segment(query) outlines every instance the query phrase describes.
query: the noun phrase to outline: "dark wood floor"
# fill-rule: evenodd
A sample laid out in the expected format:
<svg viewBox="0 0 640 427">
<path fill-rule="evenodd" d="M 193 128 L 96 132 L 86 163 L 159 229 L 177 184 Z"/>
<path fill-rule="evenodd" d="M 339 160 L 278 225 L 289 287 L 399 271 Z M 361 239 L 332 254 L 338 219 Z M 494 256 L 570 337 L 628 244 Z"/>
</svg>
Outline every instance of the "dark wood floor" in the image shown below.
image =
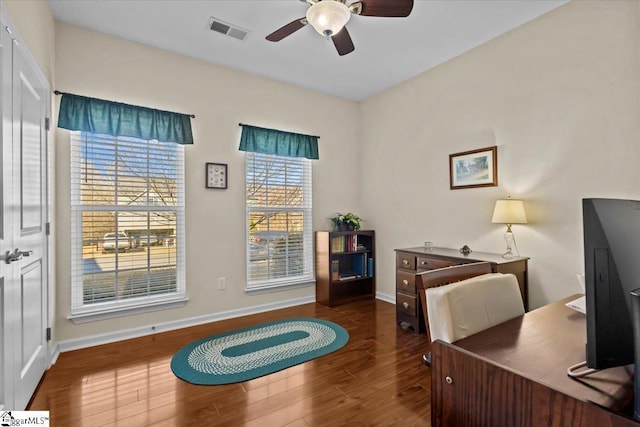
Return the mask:
<svg viewBox="0 0 640 427">
<path fill-rule="evenodd" d="M 30 405 L 31 410 L 50 410 L 52 426 L 220 426 L 362 426 L 367 425 L 398 426 L 430 425 L 430 370 L 422 363 L 421 356 L 427 349 L 426 337 L 398 328 L 395 323 L 395 306 L 374 299 L 333 308 L 310 304 L 158 334 L 150 336 L 61 354 L 56 363 L 46 374 Z M 346 328 L 350 335 L 350 342 L 337 352 L 267 376 L 237 384 L 213 386 L 198 386 L 187 383 L 174 376 L 170 368 L 171 357 L 179 348 L 196 339 L 213 334 L 263 322 L 295 316 L 317 317 L 335 322 Z"/>
</svg>

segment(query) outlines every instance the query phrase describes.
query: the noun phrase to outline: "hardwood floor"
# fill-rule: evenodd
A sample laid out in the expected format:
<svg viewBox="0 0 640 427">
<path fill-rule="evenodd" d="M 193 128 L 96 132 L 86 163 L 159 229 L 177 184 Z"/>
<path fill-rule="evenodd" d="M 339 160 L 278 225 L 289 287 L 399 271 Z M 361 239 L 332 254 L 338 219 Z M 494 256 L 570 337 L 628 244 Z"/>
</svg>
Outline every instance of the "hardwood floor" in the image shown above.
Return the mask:
<svg viewBox="0 0 640 427">
<path fill-rule="evenodd" d="M 30 410 L 50 410 L 51 426 L 243 426 L 297 426 L 430 425 L 430 370 L 422 363 L 421 356 L 428 348 L 425 335 L 418 335 L 395 326 L 395 305 L 376 300 L 367 300 L 330 308 L 315 303 L 187 328 L 61 354 L 56 363 L 46 374 L 31 402 Z M 189 384 L 175 377 L 170 368 L 170 359 L 179 348 L 198 338 L 262 322 L 296 316 L 316 317 L 336 322 L 348 330 L 351 340 L 344 348 L 321 358 L 254 380 L 230 385 L 200 386 Z"/>
</svg>

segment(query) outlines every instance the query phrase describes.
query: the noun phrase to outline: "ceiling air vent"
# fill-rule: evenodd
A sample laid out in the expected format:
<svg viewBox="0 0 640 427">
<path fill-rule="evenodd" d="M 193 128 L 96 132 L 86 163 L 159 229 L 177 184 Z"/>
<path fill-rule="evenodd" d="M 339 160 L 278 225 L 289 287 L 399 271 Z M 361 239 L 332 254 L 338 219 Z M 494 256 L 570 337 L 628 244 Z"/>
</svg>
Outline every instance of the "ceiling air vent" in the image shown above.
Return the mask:
<svg viewBox="0 0 640 427">
<path fill-rule="evenodd" d="M 249 31 L 234 25 L 228 23 L 221 20 L 217 18 L 211 17 L 208 24 L 208 28 L 213 31 L 242 41 L 246 39 L 246 38 L 249 33 Z"/>
</svg>

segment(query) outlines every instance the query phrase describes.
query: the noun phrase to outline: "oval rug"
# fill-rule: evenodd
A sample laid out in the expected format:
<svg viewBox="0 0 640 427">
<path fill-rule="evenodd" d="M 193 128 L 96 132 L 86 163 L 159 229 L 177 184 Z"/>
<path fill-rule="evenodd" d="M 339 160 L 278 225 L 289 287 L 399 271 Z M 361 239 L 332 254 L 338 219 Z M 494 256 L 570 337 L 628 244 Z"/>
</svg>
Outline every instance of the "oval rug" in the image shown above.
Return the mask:
<svg viewBox="0 0 640 427">
<path fill-rule="evenodd" d="M 190 383 L 202 385 L 226 384 L 244 381 L 270 374 L 333 352 L 343 347 L 349 340 L 349 333 L 339 325 L 326 320 L 311 318 L 291 318 L 260 324 L 215 335 L 195 341 L 181 348 L 171 359 L 171 369 L 176 376 Z"/>
</svg>

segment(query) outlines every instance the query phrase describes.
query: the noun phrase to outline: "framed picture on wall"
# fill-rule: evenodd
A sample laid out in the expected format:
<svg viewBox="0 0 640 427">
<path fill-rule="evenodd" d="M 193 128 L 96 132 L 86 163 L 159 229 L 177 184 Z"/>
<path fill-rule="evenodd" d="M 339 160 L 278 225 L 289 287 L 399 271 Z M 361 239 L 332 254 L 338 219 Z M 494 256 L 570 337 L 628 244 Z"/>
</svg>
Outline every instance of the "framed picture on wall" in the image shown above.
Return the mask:
<svg viewBox="0 0 640 427">
<path fill-rule="evenodd" d="M 460 189 L 478 187 L 498 186 L 497 153 L 497 146 L 491 147 L 451 154 L 449 156 L 450 182 L 450 189 Z"/>
<path fill-rule="evenodd" d="M 227 189 L 227 164 L 217 163 L 206 163 L 206 188 L 221 189 Z"/>
</svg>

